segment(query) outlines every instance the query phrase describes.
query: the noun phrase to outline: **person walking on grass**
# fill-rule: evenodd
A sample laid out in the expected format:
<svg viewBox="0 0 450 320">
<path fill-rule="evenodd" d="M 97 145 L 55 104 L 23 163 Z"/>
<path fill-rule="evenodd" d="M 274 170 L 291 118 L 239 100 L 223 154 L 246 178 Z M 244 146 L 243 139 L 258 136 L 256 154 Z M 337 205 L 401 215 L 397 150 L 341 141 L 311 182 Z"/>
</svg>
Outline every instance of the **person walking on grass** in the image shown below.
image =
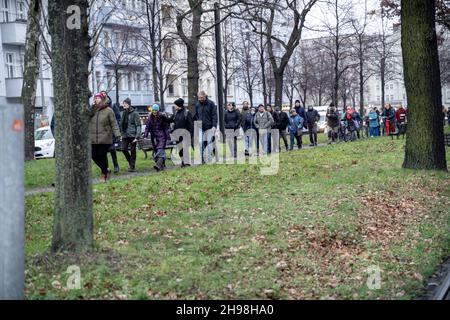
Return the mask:
<svg viewBox="0 0 450 320">
<path fill-rule="evenodd" d="M 115 174 L 119 173 L 120 169 L 117 158 L 117 154 L 116 147 L 120 142 L 120 140 L 115 136 L 113 136 L 113 142 L 110 147 L 109 152 L 111 155 L 112 160 L 114 167 L 114 172 Z M 106 103 L 107 107 L 112 109 L 114 113 L 118 126 L 120 126 L 121 116 L 118 105 L 112 103 L 112 99 L 111 98 L 107 93 L 106 91 L 101 91 L 100 93 L 104 94 L 106 97 Z"/>
<path fill-rule="evenodd" d="M 369 113 L 368 118 L 369 116 L 369 136 L 372 137 L 379 137 L 380 135 L 380 121 L 378 113 L 376 112 L 376 108 L 372 108 L 372 109 Z"/>
<path fill-rule="evenodd" d="M 202 159 L 202 163 L 211 162 L 214 154 L 215 156 L 215 147 L 214 149 L 216 129 L 218 122 L 217 108 L 214 102 L 209 99 L 205 91 L 200 91 L 197 96 L 198 96 L 198 101 L 195 106 L 194 121 L 201 121 L 202 123 L 201 131 L 200 136 L 200 146 L 201 146 L 200 150 Z M 205 158 L 205 152 L 207 153 Z"/>
<path fill-rule="evenodd" d="M 330 144 L 336 142 L 338 137 L 338 133 L 340 125 L 339 113 L 337 109 L 334 104 L 335 103 L 331 103 L 328 108 L 326 116 L 328 129 L 329 131 L 329 140 L 328 144 Z"/>
<path fill-rule="evenodd" d="M 320 119 L 320 116 L 317 110 L 315 110 L 312 106 L 308 106 L 308 110 L 306 113 L 306 121 L 310 139 L 310 147 L 317 146 L 317 123 Z"/>
<path fill-rule="evenodd" d="M 157 172 L 165 170 L 165 161 L 166 157 L 165 150 L 168 142 L 170 138 L 170 132 L 169 134 L 171 120 L 166 114 L 160 111 L 160 107 L 157 103 L 152 106 L 152 111 L 148 119 L 146 126 L 144 137 L 147 139 L 150 133 L 154 155 L 154 159 L 155 163 L 154 168 Z"/>
<path fill-rule="evenodd" d="M 233 158 L 237 158 L 237 136 L 235 135 L 235 131 L 240 129 L 241 117 L 240 112 L 236 108 L 234 103 L 228 103 L 224 115 L 224 126 L 226 131 L 225 136 L 226 134 L 226 140 Z"/>
<path fill-rule="evenodd" d="M 249 112 L 247 112 L 243 118 L 242 126 L 245 136 L 245 156 L 250 156 L 253 147 L 253 143 L 255 139 L 257 140 L 255 145 L 259 146 L 258 142 L 258 139 L 257 130 L 255 126 L 254 121 L 257 111 L 256 107 L 251 107 Z M 259 151 L 259 147 L 257 148 Z"/>
<path fill-rule="evenodd" d="M 90 139 L 92 146 L 92 159 L 100 169 L 102 174 L 101 178 L 104 183 L 109 179 L 110 170 L 108 167 L 108 159 L 107 155 L 113 142 L 113 135 L 120 140 L 121 134 L 113 110 L 107 106 L 107 96 L 103 93 L 99 93 L 94 96 L 94 103 L 90 111 L 89 129 Z"/>
<path fill-rule="evenodd" d="M 264 105 L 260 104 L 258 107 L 258 111 L 255 116 L 254 123 L 256 129 L 258 133 L 258 139 L 262 142 L 263 146 L 264 153 L 269 153 L 269 133 L 274 122 L 272 115 L 265 109 Z M 258 144 L 257 151 L 259 155 L 259 146 Z"/>
<path fill-rule="evenodd" d="M 122 151 L 129 165 L 128 172 L 135 172 L 136 162 L 136 152 L 138 140 L 141 138 L 142 130 L 141 120 L 139 115 L 137 111 L 131 106 L 131 100 L 128 98 L 123 101 L 123 107 L 124 111 L 122 112 L 121 119 L 120 127 L 122 134 Z"/>
<path fill-rule="evenodd" d="M 277 113 L 279 120 L 277 128 L 279 130 L 280 138 L 283 139 L 285 146 L 287 152 L 288 150 L 287 132 L 287 128 L 289 124 L 289 115 L 278 107 L 275 108 L 275 113 Z M 281 143 L 280 145 L 280 151 L 281 149 Z"/>
<path fill-rule="evenodd" d="M 385 106 L 384 110 L 382 113 L 382 117 L 384 121 L 386 133 L 386 136 L 390 137 L 389 136 L 395 133 L 396 129 L 396 124 L 395 111 L 392 107 L 388 102 Z"/>
<path fill-rule="evenodd" d="M 294 108 L 290 110 L 290 112 L 288 129 L 290 136 L 290 150 L 292 151 L 294 147 L 294 140 L 296 140 L 298 149 L 302 149 L 302 143 L 303 129 L 304 119 L 298 115 L 295 109 Z"/>
<path fill-rule="evenodd" d="M 184 157 L 184 151 L 190 150 L 190 148 L 194 148 L 193 145 L 194 123 L 192 113 L 185 107 L 185 103 L 183 99 L 179 98 L 174 102 L 175 106 L 175 113 L 173 117 L 174 126 L 173 131 L 180 130 L 185 130 L 184 132 L 185 134 L 189 133 L 190 136 L 185 138 L 188 140 L 184 140 L 184 136 L 180 136 L 177 142 L 178 153 L 182 162 L 181 165 L 182 168 L 189 167 L 190 165 L 190 156 L 189 154 Z"/>
<path fill-rule="evenodd" d="M 268 153 L 270 154 L 272 151 L 272 130 L 277 130 L 279 125 L 279 116 L 276 112 L 275 114 L 273 107 L 270 105 L 269 104 L 266 108 L 267 112 L 269 112 L 273 119 L 273 123 L 271 127 L 271 129 L 268 134 Z"/>
</svg>

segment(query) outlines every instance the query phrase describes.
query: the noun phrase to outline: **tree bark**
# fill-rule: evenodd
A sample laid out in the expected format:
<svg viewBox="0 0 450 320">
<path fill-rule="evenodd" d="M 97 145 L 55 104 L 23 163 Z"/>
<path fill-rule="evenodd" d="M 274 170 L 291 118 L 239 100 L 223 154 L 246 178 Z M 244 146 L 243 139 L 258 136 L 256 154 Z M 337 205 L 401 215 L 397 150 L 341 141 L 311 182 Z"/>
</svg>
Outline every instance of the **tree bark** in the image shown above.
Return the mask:
<svg viewBox="0 0 450 320">
<path fill-rule="evenodd" d="M 405 156 L 403 168 L 447 170 L 443 131 L 441 86 L 439 60 L 435 24 L 435 2 L 427 0 L 402 0 L 401 5 L 402 51 L 404 66 L 405 84 L 408 102 L 408 128 L 406 140 Z"/>
<path fill-rule="evenodd" d="M 76 252 L 90 250 L 93 246 L 93 211 L 91 173 L 91 148 L 89 140 L 89 88 L 88 84 L 90 53 L 90 44 L 88 30 L 87 10 L 89 5 L 87 0 L 49 0 L 48 4 L 49 16 L 49 29 L 52 40 L 52 70 L 54 83 L 56 139 L 56 174 L 55 207 L 52 246 L 52 251 L 68 250 Z M 77 9 L 73 8 L 79 8 L 81 23 L 77 28 L 71 23 L 77 16 Z"/>
<path fill-rule="evenodd" d="M 188 73 L 187 77 L 188 81 L 188 107 L 191 112 L 195 112 L 195 105 L 197 101 L 197 95 L 199 91 L 199 77 L 200 79 L 199 73 L 198 50 L 198 41 L 192 41 L 191 45 L 189 46 L 187 51 Z"/>
<path fill-rule="evenodd" d="M 41 11 L 41 0 L 31 0 L 29 8 L 28 16 L 27 33 L 25 50 L 24 69 L 22 92 L 21 95 L 24 108 L 25 120 L 25 160 L 28 161 L 34 160 L 35 138 L 35 102 L 36 98 L 37 82 L 39 75 L 40 64 L 39 61 L 39 49 L 40 45 L 39 36 L 39 26 Z"/>
</svg>

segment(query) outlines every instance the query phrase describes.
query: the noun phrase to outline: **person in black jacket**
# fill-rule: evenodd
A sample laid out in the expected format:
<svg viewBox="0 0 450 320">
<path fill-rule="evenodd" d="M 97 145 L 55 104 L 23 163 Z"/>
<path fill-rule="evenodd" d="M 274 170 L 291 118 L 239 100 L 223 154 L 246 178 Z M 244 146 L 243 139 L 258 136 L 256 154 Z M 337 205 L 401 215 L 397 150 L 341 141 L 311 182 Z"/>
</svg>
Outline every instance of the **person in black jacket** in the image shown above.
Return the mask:
<svg viewBox="0 0 450 320">
<path fill-rule="evenodd" d="M 278 116 L 278 120 L 279 118 L 277 129 L 279 130 L 280 136 L 283 139 L 285 146 L 287 152 L 289 150 L 287 136 L 287 131 L 286 131 L 289 124 L 289 117 L 286 112 L 280 111 L 282 110 L 278 107 L 275 108 L 275 112 Z M 281 149 L 281 143 L 280 145 L 280 151 Z"/>
<path fill-rule="evenodd" d="M 227 103 L 227 109 L 224 114 L 224 124 L 226 132 L 225 131 L 226 140 L 228 144 L 230 151 L 234 158 L 237 158 L 237 137 L 239 134 L 241 119 L 240 112 L 236 108 L 234 103 Z"/>
<path fill-rule="evenodd" d="M 177 144 L 177 148 L 182 162 L 181 166 L 182 168 L 190 166 L 190 157 L 188 153 L 184 158 L 184 151 L 188 151 L 193 145 L 194 123 L 192 113 L 184 105 L 184 100 L 180 98 L 174 102 L 175 106 L 175 113 L 173 117 L 174 126 L 172 131 L 180 135 Z M 176 131 L 178 130 L 184 130 L 177 133 Z"/>
<path fill-rule="evenodd" d="M 202 121 L 201 134 L 202 140 L 201 145 L 201 149 L 202 163 L 211 162 L 213 154 L 215 154 L 214 143 L 215 145 L 215 132 L 217 127 L 218 119 L 217 112 L 217 108 L 214 102 L 208 99 L 207 94 L 203 91 L 198 92 L 198 101 L 195 106 L 194 121 Z M 205 149 L 207 149 L 207 159 L 205 159 L 204 154 Z"/>
<path fill-rule="evenodd" d="M 295 103 L 295 109 L 297 114 L 305 120 L 306 120 L 306 113 L 305 108 L 301 106 L 301 104 L 300 100 L 296 100 Z M 304 121 L 305 124 L 304 125 L 306 129 L 306 121 Z"/>
<path fill-rule="evenodd" d="M 312 106 L 308 106 L 308 110 L 306 113 L 306 121 L 310 139 L 310 146 L 317 146 L 317 123 L 320 119 L 320 116 L 317 110 L 315 110 Z"/>
</svg>

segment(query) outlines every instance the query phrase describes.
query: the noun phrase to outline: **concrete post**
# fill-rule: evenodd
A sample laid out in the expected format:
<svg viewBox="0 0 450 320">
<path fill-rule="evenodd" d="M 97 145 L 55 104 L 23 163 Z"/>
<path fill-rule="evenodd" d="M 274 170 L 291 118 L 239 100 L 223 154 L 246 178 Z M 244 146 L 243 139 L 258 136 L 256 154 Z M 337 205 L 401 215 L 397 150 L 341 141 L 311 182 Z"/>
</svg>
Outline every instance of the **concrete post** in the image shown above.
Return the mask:
<svg viewBox="0 0 450 320">
<path fill-rule="evenodd" d="M 24 295 L 24 183 L 24 123 L 23 119 L 24 115 L 23 107 L 0 107 L 0 300 L 6 300 L 23 299 Z"/>
</svg>

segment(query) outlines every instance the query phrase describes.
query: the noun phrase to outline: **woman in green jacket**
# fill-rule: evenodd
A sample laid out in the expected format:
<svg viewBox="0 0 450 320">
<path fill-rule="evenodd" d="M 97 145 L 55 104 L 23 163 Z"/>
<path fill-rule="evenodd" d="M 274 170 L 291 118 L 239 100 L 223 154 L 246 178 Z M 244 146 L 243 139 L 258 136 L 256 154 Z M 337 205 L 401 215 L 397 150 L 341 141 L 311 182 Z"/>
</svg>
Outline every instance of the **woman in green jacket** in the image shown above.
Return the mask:
<svg viewBox="0 0 450 320">
<path fill-rule="evenodd" d="M 102 179 L 105 183 L 108 180 L 110 171 L 108 167 L 108 161 L 107 154 L 113 142 L 113 134 L 120 140 L 121 135 L 113 110 L 107 106 L 106 95 L 103 93 L 99 93 L 94 96 L 94 104 L 91 110 L 91 115 L 89 124 L 91 145 L 92 147 L 92 158 L 93 160 L 101 170 L 102 174 Z"/>
</svg>

